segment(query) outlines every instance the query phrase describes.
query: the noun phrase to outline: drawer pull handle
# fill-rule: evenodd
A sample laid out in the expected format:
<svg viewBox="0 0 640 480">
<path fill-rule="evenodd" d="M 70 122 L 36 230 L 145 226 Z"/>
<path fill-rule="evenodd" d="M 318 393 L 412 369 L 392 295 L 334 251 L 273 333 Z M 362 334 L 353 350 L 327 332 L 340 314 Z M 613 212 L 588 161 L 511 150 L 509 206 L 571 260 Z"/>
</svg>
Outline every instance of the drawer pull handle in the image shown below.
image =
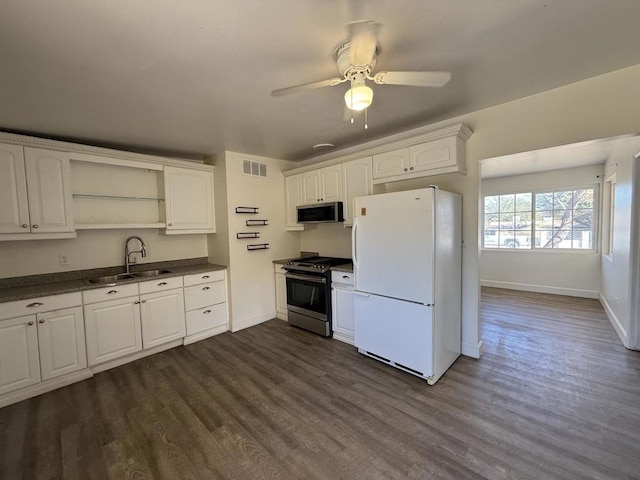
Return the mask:
<svg viewBox="0 0 640 480">
<path fill-rule="evenodd" d="M 36 302 L 26 305 L 27 308 L 39 307 L 44 305 L 44 303 L 39 302 Z"/>
<path fill-rule="evenodd" d="M 211 288 L 207 286 L 205 287 L 203 287 L 202 290 L 208 290 Z"/>
<path fill-rule="evenodd" d="M 344 279 L 348 279 L 351 278 L 347 275 L 343 275 L 342 278 Z"/>
<path fill-rule="evenodd" d="M 38 323 L 42 324 L 46 322 L 45 321 L 44 319 L 40 319 L 39 321 L 38 319 Z"/>
<path fill-rule="evenodd" d="M 207 279 L 211 277 L 208 275 L 204 275 L 203 277 L 202 275 L 202 279 Z"/>
<path fill-rule="evenodd" d="M 29 321 L 28 324 L 29 326 L 33 326 L 34 324 L 34 322 L 33 321 Z"/>
<path fill-rule="evenodd" d="M 134 304 L 139 304 L 142 302 L 138 301 L 135 301 Z"/>
<path fill-rule="evenodd" d="M 167 282 L 162 282 L 157 285 L 159 286 L 166 286 L 167 284 Z"/>
<path fill-rule="evenodd" d="M 141 303 L 146 303 L 147 300 L 142 300 Z"/>
<path fill-rule="evenodd" d="M 118 291 L 116 290 L 111 290 L 106 293 L 108 294 L 110 294 L 108 295 L 118 293 Z"/>
<path fill-rule="evenodd" d="M 211 313 L 211 310 L 206 310 L 202 313 L 207 314 Z"/>
<path fill-rule="evenodd" d="M 39 225 L 35 224 L 31 226 L 33 227 L 32 228 L 36 229 L 39 227 L 37 226 Z"/>
<path fill-rule="evenodd" d="M 22 228 L 28 228 L 28 224 L 22 224 Z"/>
</svg>

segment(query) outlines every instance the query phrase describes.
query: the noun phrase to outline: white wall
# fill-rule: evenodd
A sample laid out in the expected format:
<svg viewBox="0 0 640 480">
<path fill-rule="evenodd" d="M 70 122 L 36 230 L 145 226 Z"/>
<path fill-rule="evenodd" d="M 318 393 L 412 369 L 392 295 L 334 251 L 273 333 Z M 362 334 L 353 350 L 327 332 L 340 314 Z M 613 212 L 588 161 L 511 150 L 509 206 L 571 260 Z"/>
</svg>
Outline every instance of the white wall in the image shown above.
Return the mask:
<svg viewBox="0 0 640 480">
<path fill-rule="evenodd" d="M 231 330 L 237 331 L 275 317 L 275 282 L 273 260 L 297 256 L 300 250 L 299 232 L 286 232 L 285 212 L 284 179 L 281 172 L 296 166 L 291 162 L 231 152 L 225 152 L 215 158 L 216 174 L 223 173 L 226 180 L 226 191 L 216 191 L 216 206 L 227 209 L 217 217 L 217 221 L 227 223 L 223 226 L 218 223 L 216 238 L 209 241 L 209 255 L 213 258 L 224 258 L 228 256 L 231 317 Z M 267 178 L 243 175 L 242 166 L 244 158 L 267 163 Z M 260 240 L 236 239 L 237 232 L 258 231 L 261 235 Z M 259 207 L 258 215 L 236 214 L 234 209 L 239 206 Z M 268 219 L 269 225 L 262 227 L 247 227 L 244 222 L 248 219 Z M 247 251 L 246 246 L 252 243 L 269 243 L 269 250 Z"/>
<path fill-rule="evenodd" d="M 625 346 L 636 348 L 635 339 L 630 336 L 632 329 L 632 319 L 637 322 L 637 312 L 633 315 L 632 309 L 634 277 L 632 270 L 637 253 L 632 250 L 632 246 L 637 244 L 637 239 L 632 239 L 634 210 L 638 208 L 634 203 L 634 197 L 638 195 L 634 191 L 634 164 L 638 160 L 634 160 L 634 155 L 640 152 L 640 138 L 621 139 L 605 166 L 605 180 L 615 173 L 616 184 L 615 195 L 615 209 L 613 227 L 613 246 L 612 255 L 602 257 L 602 264 L 601 301 L 610 320 Z"/>
<path fill-rule="evenodd" d="M 405 132 L 406 136 L 460 122 L 469 126 L 475 132 L 466 143 L 467 161 L 467 175 L 453 174 L 393 184 L 393 189 L 414 188 L 434 183 L 442 188 L 463 194 L 463 322 L 462 331 L 463 353 L 474 356 L 479 355 L 481 348 L 479 322 L 479 231 L 478 227 L 479 181 L 479 161 L 487 158 L 583 141 L 591 139 L 612 137 L 620 134 L 640 131 L 640 102 L 633 100 L 640 98 L 640 65 L 631 67 L 493 107 L 460 116 L 435 124 Z M 305 236 L 301 248 L 306 250 L 312 239 Z"/>
<path fill-rule="evenodd" d="M 137 235 L 143 238 L 147 246 L 147 257 L 141 260 L 145 263 L 186 258 L 208 257 L 206 235 L 163 235 L 156 229 L 121 230 L 81 230 L 76 239 L 50 240 L 37 240 L 0 242 L 0 278 L 76 270 L 124 265 L 124 240 L 131 235 Z M 66 255 L 70 262 L 69 266 L 63 267 L 58 265 L 58 255 Z"/>
<path fill-rule="evenodd" d="M 481 251 L 480 262 L 481 284 L 494 287 L 568 295 L 591 298 L 597 298 L 600 287 L 600 251 L 584 251 L 572 252 L 547 250 L 486 249 Z M 601 189 L 604 165 L 594 165 L 578 168 L 562 169 L 531 174 L 483 179 L 481 183 L 481 195 L 513 193 L 560 188 L 570 188 L 598 185 L 598 195 Z"/>
<path fill-rule="evenodd" d="M 301 249 L 305 251 L 317 252 L 323 256 L 351 258 L 351 235 L 352 229 L 349 227 L 345 227 L 340 223 L 328 224 L 306 225 L 305 230 L 300 232 Z"/>
</svg>

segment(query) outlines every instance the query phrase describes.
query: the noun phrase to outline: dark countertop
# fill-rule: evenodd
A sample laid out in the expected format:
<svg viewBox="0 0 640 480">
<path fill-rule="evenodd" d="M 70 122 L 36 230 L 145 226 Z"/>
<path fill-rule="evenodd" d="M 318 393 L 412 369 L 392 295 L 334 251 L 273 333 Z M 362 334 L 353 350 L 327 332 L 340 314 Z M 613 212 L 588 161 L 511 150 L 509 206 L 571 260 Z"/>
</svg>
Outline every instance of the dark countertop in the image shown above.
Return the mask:
<svg viewBox="0 0 640 480">
<path fill-rule="evenodd" d="M 108 267 L 106 268 L 85 270 L 52 274 L 37 275 L 4 279 L 0 279 L 0 303 L 59 294 L 77 292 L 104 287 L 114 284 L 87 284 L 84 279 L 121 273 L 125 270 L 121 267 Z M 172 272 L 150 277 L 143 277 L 119 280 L 117 284 L 139 283 L 144 281 L 199 273 L 207 271 L 225 270 L 226 266 L 207 262 L 205 257 L 204 259 L 189 259 L 182 261 L 157 262 L 146 264 L 138 264 L 130 270 L 134 273 L 147 270 L 166 269 Z M 199 263 L 192 260 L 200 260 Z"/>
<path fill-rule="evenodd" d="M 344 272 L 353 273 L 353 264 L 351 261 L 350 263 L 346 263 L 341 265 L 331 267 L 332 272 L 333 271 L 339 271 Z"/>
</svg>

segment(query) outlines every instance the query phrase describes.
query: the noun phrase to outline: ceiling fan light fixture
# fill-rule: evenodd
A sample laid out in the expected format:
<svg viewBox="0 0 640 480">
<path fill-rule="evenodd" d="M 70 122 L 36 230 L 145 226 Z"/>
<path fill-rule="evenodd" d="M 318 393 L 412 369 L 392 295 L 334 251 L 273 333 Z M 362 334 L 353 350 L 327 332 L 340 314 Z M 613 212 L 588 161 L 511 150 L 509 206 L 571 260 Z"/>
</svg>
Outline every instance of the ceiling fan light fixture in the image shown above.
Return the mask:
<svg viewBox="0 0 640 480">
<path fill-rule="evenodd" d="M 363 84 L 355 85 L 346 92 L 344 98 L 347 108 L 356 111 L 360 111 L 366 109 L 371 105 L 373 97 L 373 90 L 369 87 Z"/>
</svg>

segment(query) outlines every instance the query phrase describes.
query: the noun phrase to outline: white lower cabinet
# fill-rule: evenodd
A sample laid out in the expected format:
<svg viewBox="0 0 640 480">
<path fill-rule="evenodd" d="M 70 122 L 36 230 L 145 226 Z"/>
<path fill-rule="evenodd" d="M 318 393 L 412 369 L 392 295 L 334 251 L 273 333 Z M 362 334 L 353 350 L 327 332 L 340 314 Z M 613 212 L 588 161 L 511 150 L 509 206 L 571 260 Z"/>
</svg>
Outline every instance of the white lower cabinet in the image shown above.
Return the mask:
<svg viewBox="0 0 640 480">
<path fill-rule="evenodd" d="M 84 328 L 80 294 L 73 293 L 5 303 L 0 313 L 0 395 L 37 384 L 41 382 L 85 369 L 87 365 Z M 59 308 L 56 310 L 46 311 L 47 308 Z"/>
<path fill-rule="evenodd" d="M 354 305 L 353 282 L 353 273 L 348 272 L 332 271 L 332 312 L 333 338 L 350 344 L 354 344 Z"/>
<path fill-rule="evenodd" d="M 137 352 L 142 349 L 142 339 L 140 317 L 139 297 L 135 296 L 98 303 L 84 306 L 84 310 L 86 333 L 86 340 L 88 363 L 91 366 Z"/>
<path fill-rule="evenodd" d="M 276 302 L 276 317 L 282 320 L 288 321 L 287 302 L 287 296 L 286 285 L 285 270 L 281 264 L 274 264 L 275 280 Z"/>
<path fill-rule="evenodd" d="M 6 393 L 38 383 L 41 379 L 40 372 L 37 331 L 35 314 L 33 315 L 0 321 L 0 394 Z"/>
<path fill-rule="evenodd" d="M 225 270 L 190 275 L 184 277 L 184 307 L 186 311 L 186 336 L 184 340 L 185 345 L 229 330 L 226 278 Z"/>
<path fill-rule="evenodd" d="M 37 316 L 38 327 L 37 329 L 40 361 L 40 367 L 42 380 L 46 380 L 87 368 L 87 360 L 85 342 L 85 334 L 82 307 L 78 306 L 73 308 L 39 314 Z"/>
<path fill-rule="evenodd" d="M 144 348 L 150 348 L 174 340 L 180 339 L 185 336 L 185 316 L 184 297 L 182 288 L 178 289 L 147 294 L 140 297 L 141 305 L 140 303 L 142 335 L 142 343 Z"/>
</svg>

